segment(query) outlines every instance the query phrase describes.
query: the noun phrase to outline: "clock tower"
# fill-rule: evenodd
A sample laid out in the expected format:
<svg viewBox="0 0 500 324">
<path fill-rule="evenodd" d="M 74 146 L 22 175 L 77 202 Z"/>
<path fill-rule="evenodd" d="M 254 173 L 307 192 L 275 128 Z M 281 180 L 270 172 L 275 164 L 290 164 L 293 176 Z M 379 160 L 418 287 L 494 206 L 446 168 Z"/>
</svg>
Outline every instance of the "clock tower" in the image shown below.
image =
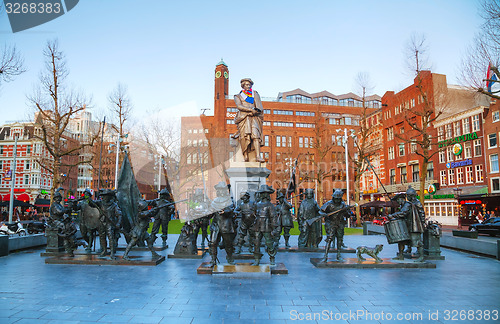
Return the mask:
<svg viewBox="0 0 500 324">
<path fill-rule="evenodd" d="M 219 63 L 217 63 L 214 74 L 215 83 L 214 104 L 214 115 L 217 121 L 225 121 L 226 109 L 226 96 L 228 96 L 229 70 L 225 62 L 221 59 Z M 225 128 L 225 122 L 223 127 Z"/>
</svg>

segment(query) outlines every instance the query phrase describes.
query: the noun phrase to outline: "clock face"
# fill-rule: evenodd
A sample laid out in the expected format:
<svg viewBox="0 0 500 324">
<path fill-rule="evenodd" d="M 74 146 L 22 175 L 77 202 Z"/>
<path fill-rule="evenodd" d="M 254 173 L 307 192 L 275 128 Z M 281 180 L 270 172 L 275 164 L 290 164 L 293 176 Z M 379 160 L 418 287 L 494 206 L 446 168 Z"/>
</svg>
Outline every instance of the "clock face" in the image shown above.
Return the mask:
<svg viewBox="0 0 500 324">
<path fill-rule="evenodd" d="M 220 78 L 221 76 L 221 71 L 217 71 L 215 75 L 217 77 L 215 78 Z"/>
<path fill-rule="evenodd" d="M 228 78 L 228 73 L 226 70 L 224 73 L 224 76 L 227 80 Z"/>
</svg>

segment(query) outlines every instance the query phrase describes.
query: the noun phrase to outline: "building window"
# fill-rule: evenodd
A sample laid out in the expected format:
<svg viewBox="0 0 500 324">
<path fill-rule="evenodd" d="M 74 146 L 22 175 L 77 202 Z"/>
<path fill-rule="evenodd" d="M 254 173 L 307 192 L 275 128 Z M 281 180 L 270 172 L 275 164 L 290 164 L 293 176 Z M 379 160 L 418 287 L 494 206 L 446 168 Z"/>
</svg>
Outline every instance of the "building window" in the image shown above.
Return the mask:
<svg viewBox="0 0 500 324">
<path fill-rule="evenodd" d="M 264 138 L 264 146 L 270 147 L 269 146 L 269 135 L 265 135 Z"/>
<path fill-rule="evenodd" d="M 4 169 L 3 168 L 3 162 L 4 161 L 0 160 L 0 170 Z"/>
<path fill-rule="evenodd" d="M 434 173 L 433 162 L 429 162 L 427 166 L 427 178 L 425 179 L 429 180 L 433 180 L 434 179 L 433 175 Z"/>
<path fill-rule="evenodd" d="M 496 122 L 500 120 L 500 111 L 494 111 L 492 114 L 492 118 L 493 120 L 491 121 Z"/>
<path fill-rule="evenodd" d="M 490 167 L 491 173 L 495 173 L 499 172 L 499 165 L 498 158 L 498 154 L 493 154 L 489 156 L 490 160 Z"/>
<path fill-rule="evenodd" d="M 454 185 L 455 183 L 455 169 L 448 169 L 448 184 L 450 185 Z"/>
<path fill-rule="evenodd" d="M 448 162 L 453 161 L 453 155 L 454 157 L 453 151 L 453 147 L 449 146 L 448 148 L 447 146 L 447 160 Z"/>
<path fill-rule="evenodd" d="M 305 148 L 309 148 L 309 139 L 310 138 L 306 137 L 304 139 L 304 146 Z"/>
<path fill-rule="evenodd" d="M 282 153 L 278 152 L 276 154 L 276 161 L 280 161 L 281 159 L 281 154 Z"/>
<path fill-rule="evenodd" d="M 492 178 L 491 180 L 491 184 L 492 192 L 495 192 L 500 191 L 500 178 Z"/>
<path fill-rule="evenodd" d="M 315 128 L 315 124 L 307 123 L 296 123 L 296 127 L 303 128 Z M 289 127 L 293 127 L 293 124 L 293 123 L 289 123 L 292 124 L 292 126 Z"/>
<path fill-rule="evenodd" d="M 405 154 L 405 147 L 404 143 L 400 143 L 399 146 L 399 156 L 404 156 Z"/>
<path fill-rule="evenodd" d="M 419 166 L 420 165 L 416 164 L 412 166 L 412 182 L 418 182 L 419 180 Z"/>
<path fill-rule="evenodd" d="M 269 161 L 269 152 L 263 152 L 263 158 L 267 161 Z"/>
<path fill-rule="evenodd" d="M 29 176 L 30 175 L 26 174 L 24 176 L 24 183 L 25 185 L 29 185 Z"/>
<path fill-rule="evenodd" d="M 296 116 L 315 116 L 315 112 L 299 111 L 297 111 L 295 112 Z"/>
<path fill-rule="evenodd" d="M 438 128 L 438 141 L 443 141 L 444 139 L 444 127 L 442 126 Z"/>
<path fill-rule="evenodd" d="M 401 183 L 407 183 L 407 171 L 406 166 L 404 167 L 400 167 L 400 177 Z"/>
<path fill-rule="evenodd" d="M 467 160 L 467 158 L 472 158 L 471 142 L 467 142 L 465 143 L 464 144 L 464 156 Z"/>
<path fill-rule="evenodd" d="M 290 135 L 288 138 L 288 147 L 290 147 L 291 149 L 292 145 L 292 138 Z"/>
<path fill-rule="evenodd" d="M 393 127 L 391 127 L 387 129 L 387 140 L 389 141 L 394 139 L 394 131 Z"/>
<path fill-rule="evenodd" d="M 439 152 L 439 163 L 445 163 L 446 161 L 446 152 L 443 150 Z"/>
<path fill-rule="evenodd" d="M 489 144 L 489 148 L 492 148 L 497 147 L 497 134 L 495 133 L 491 134 L 489 134 L 488 137 Z"/>
<path fill-rule="evenodd" d="M 473 181 L 473 166 L 467 166 L 466 169 L 466 183 L 472 183 Z"/>
<path fill-rule="evenodd" d="M 470 119 L 468 118 L 466 118 L 462 120 L 462 122 L 464 134 L 466 134 L 470 133 Z"/>
<path fill-rule="evenodd" d="M 483 165 L 480 164 L 475 166 L 476 172 L 476 182 L 483 182 Z"/>
<path fill-rule="evenodd" d="M 389 147 L 388 150 L 388 160 L 393 160 L 394 158 L 394 147 Z"/>
<path fill-rule="evenodd" d="M 480 116 L 479 114 L 472 117 L 472 132 L 475 132 L 479 131 L 480 127 Z"/>
<path fill-rule="evenodd" d="M 474 156 L 480 156 L 482 155 L 481 148 L 481 139 L 477 139 L 473 141 L 474 145 Z"/>
<path fill-rule="evenodd" d="M 276 147 L 281 147 L 281 136 L 277 135 L 276 138 Z"/>
<path fill-rule="evenodd" d="M 299 137 L 299 145 L 298 143 L 299 148 L 303 148 L 303 137 Z"/>
<path fill-rule="evenodd" d="M 30 168 L 30 161 L 28 160 L 26 160 L 25 166 L 25 170 L 29 170 Z"/>
<path fill-rule="evenodd" d="M 287 122 L 275 121 L 274 123 L 273 121 L 273 126 L 282 127 L 293 127 L 293 123 L 291 122 Z"/>
<path fill-rule="evenodd" d="M 392 185 L 396 184 L 395 178 L 396 179 L 395 169 L 390 169 L 390 184 Z"/>
<path fill-rule="evenodd" d="M 273 114 L 278 115 L 293 115 L 293 111 L 287 110 L 273 110 Z"/>
<path fill-rule="evenodd" d="M 234 120 L 232 119 L 226 119 L 226 124 L 234 124 Z"/>
<path fill-rule="evenodd" d="M 441 186 L 446 186 L 447 183 L 446 178 L 446 170 L 441 170 L 440 173 L 440 182 Z"/>
<path fill-rule="evenodd" d="M 458 121 L 454 123 L 454 135 L 455 137 L 460 136 L 461 136 L 461 123 L 462 122 Z"/>
<path fill-rule="evenodd" d="M 412 153 L 416 153 L 417 149 L 417 142 L 416 144 L 413 140 L 410 145 L 411 154 Z"/>
<path fill-rule="evenodd" d="M 464 183 L 464 179 L 463 168 L 459 167 L 461 168 L 457 168 L 457 184 L 462 184 Z"/>
<path fill-rule="evenodd" d="M 446 131 L 446 139 L 449 139 L 453 137 L 452 130 L 452 126 L 451 124 L 447 124 L 445 127 Z"/>
</svg>

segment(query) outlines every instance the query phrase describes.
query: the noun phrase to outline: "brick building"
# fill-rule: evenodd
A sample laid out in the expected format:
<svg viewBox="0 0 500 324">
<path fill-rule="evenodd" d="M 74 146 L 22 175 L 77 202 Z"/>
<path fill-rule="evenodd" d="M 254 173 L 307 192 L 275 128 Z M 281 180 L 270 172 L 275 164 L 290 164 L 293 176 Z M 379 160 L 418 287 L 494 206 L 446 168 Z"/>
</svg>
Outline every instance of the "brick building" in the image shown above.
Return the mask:
<svg viewBox="0 0 500 324">
<path fill-rule="evenodd" d="M 346 189 L 346 169 L 344 149 L 338 135 L 342 135 L 345 129 L 355 134 L 359 128 L 360 118 L 363 111 L 363 99 L 352 93 L 336 95 L 326 91 L 315 93 L 309 93 L 300 89 L 279 93 L 276 98 L 262 97 L 263 90 L 258 88 L 258 79 L 254 89 L 260 92 L 264 111 L 264 116 L 262 157 L 266 160 L 266 167 L 272 171 L 267 183 L 280 191 L 287 188 L 294 160 L 298 158 L 297 183 L 298 193 L 309 187 L 316 189 L 319 202 L 330 198 L 333 189 Z M 225 163 L 234 157 L 234 147 L 230 145 L 231 137 L 236 131 L 234 120 L 237 109 L 232 95 L 239 93 L 241 89 L 229 90 L 229 68 L 222 60 L 216 66 L 214 74 L 214 116 L 182 117 L 182 134 L 183 160 L 192 148 L 195 139 L 198 146 L 201 141 L 207 147 L 209 159 L 207 167 L 214 169 L 228 167 Z M 380 97 L 375 95 L 365 98 L 365 105 L 370 113 L 381 106 Z M 350 197 L 353 197 L 353 171 L 350 167 Z M 349 137 L 348 142 L 349 153 L 354 154 L 354 141 Z M 213 183 L 209 174 L 207 183 Z M 221 172 L 215 172 L 221 180 Z M 199 123 L 196 127 L 191 125 Z M 199 130 L 203 130 L 201 136 Z"/>
<path fill-rule="evenodd" d="M 46 207 L 47 201 L 41 202 L 36 199 L 50 199 L 50 190 L 52 186 L 52 176 L 49 171 L 41 167 L 39 161 L 42 159 L 50 161 L 51 157 L 48 151 L 41 141 L 34 137 L 41 132 L 41 128 L 35 122 L 14 122 L 16 123 L 7 124 L 0 127 L 0 194 L 5 202 L 10 199 L 10 193 L 11 181 L 6 178 L 13 166 L 13 156 L 15 137 L 18 137 L 14 193 L 15 199 Z M 77 168 L 62 167 L 61 170 L 63 183 L 61 184 L 66 193 L 71 190 L 75 191 L 77 182 Z M 70 157 L 68 156 L 63 158 L 63 163 L 68 164 L 74 164 L 76 157 Z M 76 144 L 76 140 L 69 135 L 66 138 L 68 145 Z"/>
<path fill-rule="evenodd" d="M 427 216 L 447 225 L 457 225 L 459 217 L 463 212 L 457 199 L 458 195 L 481 194 L 487 192 L 485 177 L 483 121 L 482 117 L 488 103 L 484 96 L 479 96 L 464 88 L 447 84 L 446 76 L 423 71 L 419 78 L 415 78 L 414 84 L 397 93 L 387 92 L 382 98 L 383 105 L 382 109 L 384 128 L 385 180 L 389 193 L 404 192 L 410 185 L 421 194 L 425 195 L 425 206 Z M 409 121 L 422 125 L 422 116 L 411 111 L 421 111 L 430 108 L 437 118 L 427 131 L 431 136 L 431 157 L 427 170 L 425 187 L 421 190 L 419 181 L 421 176 L 420 168 L 423 158 L 418 153 L 422 151 L 420 146 L 408 139 L 422 139 L 410 126 Z M 425 93 L 426 103 L 422 94 Z M 422 87 L 420 92 L 419 83 Z"/>
</svg>

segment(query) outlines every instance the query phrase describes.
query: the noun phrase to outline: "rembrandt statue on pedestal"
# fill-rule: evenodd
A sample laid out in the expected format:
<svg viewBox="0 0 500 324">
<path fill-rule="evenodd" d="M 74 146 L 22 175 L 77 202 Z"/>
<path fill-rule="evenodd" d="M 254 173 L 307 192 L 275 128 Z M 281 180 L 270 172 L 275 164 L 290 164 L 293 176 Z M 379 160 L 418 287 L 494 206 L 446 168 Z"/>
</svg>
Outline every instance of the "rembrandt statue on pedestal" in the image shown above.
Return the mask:
<svg viewBox="0 0 500 324">
<path fill-rule="evenodd" d="M 262 133 L 263 125 L 263 109 L 261 100 L 259 94 L 255 91 L 252 90 L 253 82 L 250 78 L 245 78 L 241 80 L 241 85 L 242 89 L 239 94 L 235 95 L 234 100 L 238 111 L 234 120 L 238 131 L 232 138 L 237 139 L 240 145 L 243 156 L 245 162 L 265 162 L 260 155 L 260 147 L 263 146 L 263 137 Z"/>
</svg>

